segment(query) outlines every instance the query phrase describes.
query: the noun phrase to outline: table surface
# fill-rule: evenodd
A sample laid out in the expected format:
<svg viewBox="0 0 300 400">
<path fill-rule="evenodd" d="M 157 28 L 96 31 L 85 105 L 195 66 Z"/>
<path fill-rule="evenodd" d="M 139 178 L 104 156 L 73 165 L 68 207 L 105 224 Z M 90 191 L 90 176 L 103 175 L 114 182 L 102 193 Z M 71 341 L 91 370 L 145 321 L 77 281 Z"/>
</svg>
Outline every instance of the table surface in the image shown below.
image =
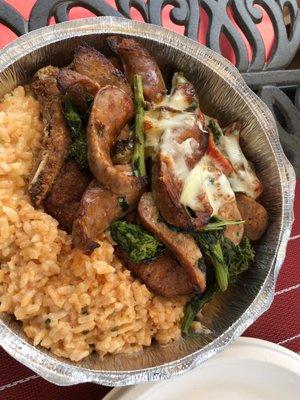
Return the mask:
<svg viewBox="0 0 300 400">
<path fill-rule="evenodd" d="M 244 336 L 259 338 L 280 344 L 296 352 L 300 352 L 300 276 L 299 269 L 300 247 L 300 180 L 298 180 L 296 187 L 295 214 L 295 221 L 289 242 L 285 261 L 278 278 L 276 289 L 275 298 L 269 310 L 261 317 L 245 332 Z M 69 400 L 86 399 L 90 400 L 101 399 L 111 388 L 90 384 L 82 384 L 71 387 L 59 387 L 47 382 L 16 361 L 0 349 L 0 363 L 1 367 L 0 382 L 0 400 L 17 400 L 22 399 L 29 400 Z M 15 38 L 14 34 L 0 24 L 0 48 L 4 45 Z M 26 10 L 32 6 L 35 0 L 27 0 L 23 2 L 16 0 L 7 1 L 20 10 L 26 17 Z M 78 9 L 73 13 L 72 18 L 78 18 L 84 16 L 89 16 L 89 12 Z M 168 28 L 175 29 L 170 22 Z"/>
</svg>

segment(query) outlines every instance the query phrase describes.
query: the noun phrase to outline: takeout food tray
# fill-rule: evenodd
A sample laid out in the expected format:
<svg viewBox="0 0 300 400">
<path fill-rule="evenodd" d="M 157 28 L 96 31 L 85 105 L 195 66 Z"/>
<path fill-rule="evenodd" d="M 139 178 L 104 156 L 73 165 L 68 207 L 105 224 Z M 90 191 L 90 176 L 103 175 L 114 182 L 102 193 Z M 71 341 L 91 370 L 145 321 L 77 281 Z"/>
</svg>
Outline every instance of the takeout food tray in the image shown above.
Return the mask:
<svg viewBox="0 0 300 400">
<path fill-rule="evenodd" d="M 79 363 L 75 363 L 56 357 L 46 350 L 32 345 L 22 332 L 21 325 L 11 316 L 2 314 L 0 324 L 0 341 L 3 348 L 15 358 L 48 380 L 60 385 L 67 385 L 85 382 L 93 382 L 110 386 L 119 386 L 170 378 L 198 365 L 224 348 L 233 341 L 270 306 L 273 298 L 276 278 L 283 262 L 293 220 L 293 209 L 295 178 L 293 169 L 282 151 L 274 119 L 265 104 L 248 88 L 235 67 L 221 56 L 189 39 L 162 28 L 113 17 L 102 17 L 77 20 L 40 29 L 23 36 L 8 46 L 1 52 L 0 65 L 0 98 L 19 84 L 26 84 L 37 69 L 47 65 L 65 66 L 70 62 L 74 48 L 84 41 L 102 51 L 109 53 L 104 37 L 109 34 L 118 34 L 131 36 L 141 41 L 155 56 L 167 81 L 174 71 L 183 71 L 196 87 L 200 100 L 202 112 L 218 118 L 223 126 L 238 119 L 243 123 L 241 142 L 245 154 L 255 165 L 256 171 L 265 188 L 262 200 L 270 215 L 270 225 L 264 237 L 255 245 L 256 259 L 254 267 L 245 273 L 240 281 L 225 292 L 216 296 L 203 312 L 202 323 L 210 332 L 194 334 L 165 346 L 155 344 L 139 353 L 129 355 L 91 356 Z"/>
</svg>

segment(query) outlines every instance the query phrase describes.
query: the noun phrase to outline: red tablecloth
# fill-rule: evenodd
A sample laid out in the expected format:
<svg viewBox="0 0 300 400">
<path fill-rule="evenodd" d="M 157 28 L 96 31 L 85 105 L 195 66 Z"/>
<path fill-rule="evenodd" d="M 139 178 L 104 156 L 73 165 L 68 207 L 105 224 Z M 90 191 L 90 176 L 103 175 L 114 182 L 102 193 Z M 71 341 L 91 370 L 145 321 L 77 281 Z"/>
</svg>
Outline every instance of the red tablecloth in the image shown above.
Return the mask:
<svg viewBox="0 0 300 400">
<path fill-rule="evenodd" d="M 280 344 L 296 352 L 300 352 L 300 276 L 299 269 L 300 247 L 300 179 L 296 187 L 295 221 L 288 247 L 286 259 L 281 271 L 277 282 L 275 299 L 270 309 L 244 333 L 244 335 L 263 339 Z M 1 368 L 0 379 L 0 400 L 75 400 L 80 399 L 99 400 L 111 389 L 93 384 L 83 384 L 71 387 L 58 387 L 47 382 L 22 365 L 18 363 L 0 349 L 0 364 Z M 35 0 L 7 0 L 7 2 L 14 6 L 27 18 Z M 266 15 L 260 27 L 261 32 L 264 36 L 267 48 L 270 48 L 273 40 L 272 29 Z M 14 39 L 16 35 L 0 24 L 0 47 Z M 91 16 L 91 13 L 76 6 L 70 13 L 71 19 Z M 171 6 L 165 8 L 163 15 L 166 27 L 182 32 L 182 27 L 175 26 L 167 17 Z M 225 41 L 222 49 L 229 59 L 234 60 L 230 47 Z M 206 26 L 199 32 L 199 41 L 204 42 Z M 133 18 L 141 19 L 138 12 L 133 12 Z M 114 0 L 109 0 L 109 4 L 114 4 Z"/>
</svg>

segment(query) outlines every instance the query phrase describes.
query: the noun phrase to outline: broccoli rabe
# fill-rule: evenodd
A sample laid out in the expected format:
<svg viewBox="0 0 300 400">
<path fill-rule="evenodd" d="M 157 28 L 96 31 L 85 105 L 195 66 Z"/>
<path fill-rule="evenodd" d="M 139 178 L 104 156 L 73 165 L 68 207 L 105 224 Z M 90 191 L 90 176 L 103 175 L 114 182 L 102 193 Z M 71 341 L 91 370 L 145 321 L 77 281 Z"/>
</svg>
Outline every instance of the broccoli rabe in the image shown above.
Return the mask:
<svg viewBox="0 0 300 400">
<path fill-rule="evenodd" d="M 244 238 L 238 246 L 236 246 L 228 239 L 224 237 L 223 246 L 223 250 L 225 261 L 228 266 L 229 276 L 229 285 L 235 282 L 239 274 L 240 274 L 248 269 L 254 260 L 255 253 L 253 248 L 248 238 Z"/>
<path fill-rule="evenodd" d="M 66 95 L 62 102 L 64 115 L 67 121 L 70 130 L 72 142 L 69 154 L 69 158 L 77 162 L 81 169 L 88 169 L 87 146 L 87 141 L 85 125 L 86 125 L 86 121 L 84 121 L 84 116 L 81 115 L 71 101 Z"/>
<path fill-rule="evenodd" d="M 154 237 L 139 226 L 134 224 L 130 224 L 124 221 L 116 221 L 111 225 L 110 229 L 111 235 L 113 240 L 123 248 L 128 254 L 131 259 L 135 262 L 139 262 L 145 260 L 150 260 L 158 256 L 164 248 L 163 244 L 162 244 Z"/>
<path fill-rule="evenodd" d="M 214 267 L 217 282 L 219 287 L 221 291 L 225 291 L 228 286 L 228 267 L 225 261 L 223 253 L 223 232 L 217 231 L 207 232 L 200 232 L 195 234 L 195 238 L 200 248 L 210 259 Z"/>
<path fill-rule="evenodd" d="M 223 232 L 205 232 L 205 233 L 196 233 L 196 239 L 201 249 L 211 260 L 214 266 L 215 276 L 210 280 L 204 293 L 200 294 L 195 294 L 193 298 L 186 304 L 184 319 L 182 325 L 182 332 L 187 335 L 191 325 L 197 315 L 206 303 L 210 301 L 214 295 L 221 290 L 222 280 L 226 276 L 227 285 L 235 283 L 238 276 L 249 268 L 253 262 L 255 254 L 250 242 L 247 238 L 244 238 L 239 245 L 235 245 L 230 240 L 225 237 Z"/>
<path fill-rule="evenodd" d="M 226 226 L 236 225 L 245 223 L 245 221 L 241 220 L 236 221 L 230 220 L 224 220 L 217 217 L 212 217 L 209 223 L 204 226 L 202 230 L 203 231 L 208 231 L 225 230 L 223 229 L 227 227 Z"/>
<path fill-rule="evenodd" d="M 133 170 L 135 175 L 139 177 L 146 177 L 145 151 L 145 145 L 144 130 L 143 126 L 144 122 L 144 103 L 143 88 L 142 79 L 140 75 L 134 75 L 133 79 L 134 93 L 135 115 L 135 127 L 134 132 L 135 134 L 134 139 L 135 141 L 132 162 L 133 160 Z"/>
<path fill-rule="evenodd" d="M 216 284 L 212 284 L 211 286 L 207 288 L 203 294 L 195 294 L 191 300 L 186 304 L 183 322 L 182 325 L 182 333 L 184 334 L 188 334 L 192 323 L 195 319 L 196 316 L 206 303 L 210 301 L 215 293 L 218 291 L 217 285 Z"/>
<path fill-rule="evenodd" d="M 66 96 L 62 99 L 63 112 L 67 122 L 70 129 L 71 137 L 73 141 L 80 138 L 84 133 L 85 135 L 85 131 L 83 128 L 82 119 L 79 113 L 76 108 L 71 101 L 71 99 Z"/>
<path fill-rule="evenodd" d="M 79 138 L 72 143 L 70 148 L 69 157 L 70 158 L 77 162 L 81 169 L 87 169 L 89 168 L 87 156 L 87 142 L 85 138 Z"/>
</svg>

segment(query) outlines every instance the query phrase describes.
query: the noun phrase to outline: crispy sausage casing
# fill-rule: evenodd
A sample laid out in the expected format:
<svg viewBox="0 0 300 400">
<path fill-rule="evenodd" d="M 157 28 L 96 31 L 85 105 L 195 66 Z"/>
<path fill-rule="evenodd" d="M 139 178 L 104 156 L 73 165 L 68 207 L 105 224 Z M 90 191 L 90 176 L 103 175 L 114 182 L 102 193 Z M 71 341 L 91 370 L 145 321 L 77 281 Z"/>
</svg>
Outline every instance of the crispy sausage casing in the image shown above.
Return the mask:
<svg viewBox="0 0 300 400">
<path fill-rule="evenodd" d="M 98 83 L 100 87 L 108 85 L 112 85 L 117 87 L 121 89 L 130 96 L 132 96 L 132 91 L 130 86 L 128 82 L 123 73 L 119 70 L 101 53 L 92 47 L 85 45 L 81 45 L 76 48 L 74 54 L 74 59 L 72 64 L 72 68 L 79 73 L 88 77 L 92 80 Z"/>
<path fill-rule="evenodd" d="M 95 96 L 93 105 L 90 115 L 87 133 L 89 165 L 98 182 L 94 181 L 87 189 L 83 195 L 74 220 L 72 232 L 74 246 L 86 253 L 91 253 L 98 245 L 95 239 L 116 220 L 120 218 L 136 206 L 145 186 L 144 181 L 133 176 L 130 164 L 115 166 L 110 157 L 116 141 L 125 125 L 129 122 L 133 115 L 133 103 L 130 95 L 115 86 L 106 86 L 99 89 L 99 85 L 89 78 L 69 69 L 61 70 L 59 83 L 62 90 L 67 92 L 79 108 L 83 109 L 87 95 Z M 120 197 L 126 206 L 126 210 L 122 209 L 120 205 Z"/>
<path fill-rule="evenodd" d="M 61 99 L 61 94 L 57 87 L 57 78 L 59 70 L 55 67 L 49 66 L 39 70 L 34 76 L 33 81 L 31 86 L 33 91 L 37 97 L 41 107 L 44 125 L 44 134 L 39 152 L 32 174 L 29 185 L 29 193 L 32 201 L 35 206 L 39 206 L 42 202 L 50 190 L 69 152 L 71 141 L 65 119 L 62 112 Z"/>
<path fill-rule="evenodd" d="M 205 264 L 204 266 L 202 255 L 194 239 L 189 235 L 185 233 L 175 231 L 170 228 L 161 220 L 157 206 L 155 205 L 151 192 L 147 193 L 144 193 L 140 200 L 138 207 L 138 212 L 142 225 L 170 249 L 181 265 L 181 266 L 185 268 L 187 273 L 190 277 L 196 288 L 202 292 L 205 290 L 206 284 L 206 277 Z"/>
<path fill-rule="evenodd" d="M 80 170 L 79 166 L 73 161 L 67 161 L 62 168 L 51 189 L 49 194 L 45 200 L 44 203 L 45 210 L 59 222 L 60 228 L 65 230 L 69 233 L 71 232 L 74 219 L 78 209 L 83 194 L 91 179 L 87 174 Z"/>
<path fill-rule="evenodd" d="M 243 219 L 235 200 L 230 202 L 226 202 L 220 207 L 218 216 L 225 220 L 235 221 L 239 221 Z M 244 224 L 242 223 L 240 224 L 232 225 L 228 225 L 225 229 L 224 235 L 229 239 L 236 245 L 240 243 L 242 239 L 244 231 Z"/>
<path fill-rule="evenodd" d="M 112 192 L 108 189 L 103 188 L 96 180 L 93 180 L 84 193 L 81 200 L 73 225 L 72 235 L 73 239 L 73 245 L 77 248 L 81 249 L 84 253 L 89 254 L 99 245 L 94 240 L 116 220 L 121 218 L 128 212 L 135 208 L 130 205 L 130 198 L 128 204 L 126 201 L 126 210 L 120 201 L 120 196 Z M 135 204 L 132 201 L 131 204 Z"/>
<path fill-rule="evenodd" d="M 77 106 L 80 111 L 85 112 L 87 111 L 92 101 L 100 87 L 100 85 L 86 76 L 79 73 L 69 68 L 62 68 L 59 73 L 57 81 L 59 89 L 62 93 L 67 95 L 75 106 Z"/>
<path fill-rule="evenodd" d="M 133 200 L 136 196 L 136 204 L 145 188 L 145 183 L 143 179 L 134 176 L 130 165 L 114 166 L 111 157 L 111 151 L 122 128 L 129 122 L 132 117 L 134 112 L 132 99 L 124 91 L 112 86 L 107 86 L 99 90 L 95 98 L 90 117 L 87 131 L 88 145 L 88 157 L 90 169 L 100 184 L 114 193 L 128 197 Z"/>
<path fill-rule="evenodd" d="M 158 295 L 166 297 L 172 297 L 182 295 L 192 294 L 194 285 L 183 267 L 179 264 L 170 251 L 166 251 L 159 256 L 155 260 L 148 262 L 140 262 L 136 263 L 131 260 L 123 249 L 119 245 L 115 249 L 116 253 L 128 269 L 135 275 L 141 279 L 150 290 Z"/>
<path fill-rule="evenodd" d="M 130 38 L 124 38 L 117 36 L 110 36 L 107 40 L 113 51 L 118 54 L 122 61 L 125 74 L 129 82 L 132 84 L 134 75 L 137 74 L 141 75 L 142 79 L 145 99 L 149 101 L 159 101 L 166 91 L 165 84 L 160 70 L 155 60 L 141 44 Z"/>
</svg>

